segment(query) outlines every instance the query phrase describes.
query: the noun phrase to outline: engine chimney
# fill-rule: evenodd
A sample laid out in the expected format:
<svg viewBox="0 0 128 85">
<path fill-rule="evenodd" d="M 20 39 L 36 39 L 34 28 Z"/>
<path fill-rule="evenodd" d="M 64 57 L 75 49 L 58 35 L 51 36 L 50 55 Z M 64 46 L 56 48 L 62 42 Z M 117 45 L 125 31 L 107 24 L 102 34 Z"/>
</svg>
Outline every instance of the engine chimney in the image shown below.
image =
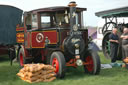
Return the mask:
<svg viewBox="0 0 128 85">
<path fill-rule="evenodd" d="M 76 24 L 76 7 L 77 5 L 75 1 L 73 1 L 68 4 L 68 5 L 70 9 L 70 27 L 71 31 L 70 29 L 70 34 L 72 34 L 73 30 L 74 32 L 73 28 Z"/>
</svg>

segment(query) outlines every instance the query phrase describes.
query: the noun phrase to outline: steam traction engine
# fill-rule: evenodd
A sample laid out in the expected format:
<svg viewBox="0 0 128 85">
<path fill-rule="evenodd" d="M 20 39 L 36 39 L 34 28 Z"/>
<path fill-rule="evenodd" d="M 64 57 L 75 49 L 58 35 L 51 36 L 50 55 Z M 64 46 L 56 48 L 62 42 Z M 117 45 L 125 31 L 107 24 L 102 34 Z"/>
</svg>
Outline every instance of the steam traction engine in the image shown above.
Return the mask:
<svg viewBox="0 0 128 85">
<path fill-rule="evenodd" d="M 56 68 L 57 77 L 62 78 L 65 76 L 66 68 L 68 66 L 76 67 L 79 66 L 83 66 L 85 71 L 86 72 L 92 74 L 98 74 L 100 71 L 100 60 L 98 54 L 88 47 L 89 42 L 88 41 L 88 31 L 87 29 L 83 29 L 83 15 L 82 17 L 83 11 L 87 9 L 85 8 L 80 8 L 76 7 L 76 3 L 75 2 L 71 2 L 67 7 L 52 7 L 34 10 L 27 12 L 24 13 L 24 28 L 19 25 L 17 25 L 17 43 L 19 44 L 18 55 L 19 62 L 20 66 L 22 66 L 27 63 L 43 63 L 50 64 Z"/>
</svg>

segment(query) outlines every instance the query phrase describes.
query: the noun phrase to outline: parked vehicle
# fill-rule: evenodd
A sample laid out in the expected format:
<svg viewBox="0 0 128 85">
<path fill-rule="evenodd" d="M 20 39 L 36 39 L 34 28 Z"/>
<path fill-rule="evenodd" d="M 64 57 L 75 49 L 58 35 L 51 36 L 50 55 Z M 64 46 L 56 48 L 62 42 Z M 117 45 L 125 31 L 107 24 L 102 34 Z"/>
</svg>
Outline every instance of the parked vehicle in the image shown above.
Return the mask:
<svg viewBox="0 0 128 85">
<path fill-rule="evenodd" d="M 76 3 L 74 2 L 70 2 L 68 6 L 49 7 L 47 8 L 38 9 L 26 12 L 24 12 L 23 17 L 23 24 L 17 23 L 16 28 L 16 45 L 18 45 L 17 57 L 19 61 L 19 65 L 22 67 L 24 64 L 31 63 L 42 63 L 49 64 L 55 67 L 56 71 L 57 77 L 61 78 L 65 77 L 66 67 L 70 66 L 72 67 L 83 66 L 86 73 L 95 74 L 99 74 L 100 70 L 100 59 L 97 53 L 94 51 L 88 46 L 90 41 L 88 41 L 88 30 L 83 28 L 83 11 L 87 10 L 86 8 L 82 8 L 76 7 Z"/>
</svg>

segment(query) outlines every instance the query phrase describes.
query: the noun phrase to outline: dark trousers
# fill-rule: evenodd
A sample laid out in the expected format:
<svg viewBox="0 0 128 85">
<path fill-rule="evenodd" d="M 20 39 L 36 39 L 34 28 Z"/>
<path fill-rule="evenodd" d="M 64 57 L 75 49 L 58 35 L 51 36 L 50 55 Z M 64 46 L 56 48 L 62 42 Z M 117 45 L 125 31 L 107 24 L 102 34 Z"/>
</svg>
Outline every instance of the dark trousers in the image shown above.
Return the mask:
<svg viewBox="0 0 128 85">
<path fill-rule="evenodd" d="M 123 59 L 127 57 L 128 57 L 128 45 L 122 45 L 122 49 Z"/>
<path fill-rule="evenodd" d="M 111 48 L 110 46 L 111 51 L 110 49 L 111 52 L 110 53 L 111 61 L 112 63 L 116 62 L 117 58 L 118 46 L 118 44 L 110 44 Z"/>
</svg>

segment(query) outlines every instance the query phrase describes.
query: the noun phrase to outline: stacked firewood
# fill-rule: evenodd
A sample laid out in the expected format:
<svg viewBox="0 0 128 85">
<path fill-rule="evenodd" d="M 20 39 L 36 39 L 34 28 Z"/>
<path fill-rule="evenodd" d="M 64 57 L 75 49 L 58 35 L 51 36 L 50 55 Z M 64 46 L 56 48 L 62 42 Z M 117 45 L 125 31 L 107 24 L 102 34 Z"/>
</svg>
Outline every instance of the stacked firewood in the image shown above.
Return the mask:
<svg viewBox="0 0 128 85">
<path fill-rule="evenodd" d="M 52 81 L 56 79 L 55 74 L 56 76 L 55 72 L 55 68 L 50 65 L 38 64 L 25 64 L 23 68 L 19 71 L 20 72 L 16 74 L 21 78 L 21 79 L 30 83 L 37 82 L 48 82 Z"/>
</svg>

